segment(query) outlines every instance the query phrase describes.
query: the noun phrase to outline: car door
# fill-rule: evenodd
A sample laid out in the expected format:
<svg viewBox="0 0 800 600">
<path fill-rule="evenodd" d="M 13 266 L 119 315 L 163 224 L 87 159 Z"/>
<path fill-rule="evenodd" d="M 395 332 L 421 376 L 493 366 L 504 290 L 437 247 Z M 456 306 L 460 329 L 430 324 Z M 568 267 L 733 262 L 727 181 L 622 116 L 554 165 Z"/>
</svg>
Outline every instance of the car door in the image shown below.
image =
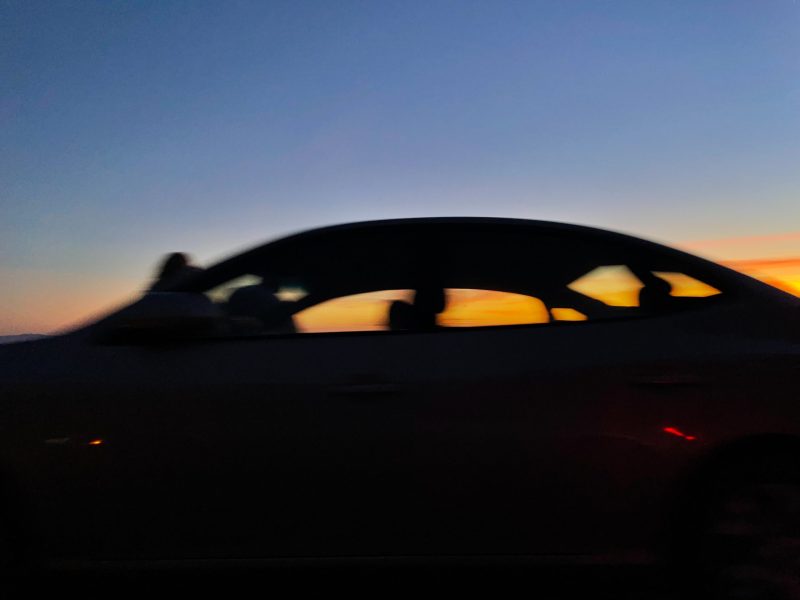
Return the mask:
<svg viewBox="0 0 800 600">
<path fill-rule="evenodd" d="M 450 520 L 449 551 L 498 554 L 592 554 L 629 549 L 648 522 L 634 511 L 657 498 L 659 477 L 666 474 L 668 452 L 684 453 L 686 440 L 665 434 L 665 426 L 696 434 L 697 390 L 687 384 L 674 390 L 657 387 L 658 377 L 672 376 L 667 367 L 676 356 L 646 345 L 650 334 L 676 335 L 673 329 L 642 321 L 470 329 L 437 333 L 438 339 L 430 345 L 448 359 L 440 359 L 440 391 L 428 405 L 414 407 L 423 434 L 417 443 L 430 468 L 440 470 L 448 483 L 439 490 L 451 508 L 443 520 Z M 651 388 L 647 383 L 649 376 L 657 383 Z"/>
<path fill-rule="evenodd" d="M 472 306 L 480 306 L 485 312 L 466 319 L 463 311 L 448 309 L 439 316 L 439 330 L 416 334 L 435 357 L 438 368 L 424 403 L 410 397 L 407 404 L 412 426 L 408 436 L 397 430 L 397 444 L 408 443 L 412 464 L 424 464 L 413 487 L 427 502 L 420 523 L 430 524 L 428 547 L 447 554 L 578 554 L 607 556 L 635 551 L 652 538 L 660 498 L 679 465 L 695 450 L 691 443 L 707 424 L 710 403 L 724 395 L 718 378 L 707 369 L 721 342 L 713 330 L 697 326 L 712 315 L 721 292 L 709 286 L 680 291 L 674 283 L 661 291 L 698 302 L 679 309 L 667 302 L 654 308 L 639 305 L 645 286 L 622 261 L 642 262 L 642 255 L 626 256 L 624 248 L 605 248 L 558 238 L 571 252 L 549 252 L 544 256 L 565 257 L 538 274 L 515 268 L 492 270 L 492 264 L 466 252 L 457 240 L 450 242 L 460 266 L 451 261 L 447 296 L 470 291 Z M 555 294 L 554 282 L 563 287 L 578 282 L 567 294 Z M 533 297 L 537 288 L 548 303 L 542 318 L 541 300 Z M 494 256 L 513 247 L 496 242 Z M 527 305 L 515 298 L 526 289 Z M 497 306 L 485 302 L 494 293 Z"/>
<path fill-rule="evenodd" d="M 42 511 L 53 554 L 67 556 L 138 558 L 274 557 L 384 554 L 395 548 L 410 507 L 402 498 L 414 501 L 409 484 L 417 466 L 408 462 L 407 443 L 413 422 L 408 397 L 423 405 L 439 369 L 434 351 L 424 339 L 378 331 L 356 331 L 345 324 L 342 331 L 309 331 L 294 334 L 230 336 L 165 344 L 88 344 L 64 360 L 63 371 L 73 375 L 51 394 L 47 437 L 65 441 L 54 447 L 37 471 L 45 491 Z"/>
</svg>

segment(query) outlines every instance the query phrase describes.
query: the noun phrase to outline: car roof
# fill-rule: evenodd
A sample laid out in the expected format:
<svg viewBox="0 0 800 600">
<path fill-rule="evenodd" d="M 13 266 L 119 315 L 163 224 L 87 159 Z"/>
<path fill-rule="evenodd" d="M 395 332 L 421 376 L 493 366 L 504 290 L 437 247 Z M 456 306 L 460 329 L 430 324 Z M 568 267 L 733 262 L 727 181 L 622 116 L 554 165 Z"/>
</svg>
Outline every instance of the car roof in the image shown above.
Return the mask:
<svg viewBox="0 0 800 600">
<path fill-rule="evenodd" d="M 594 227 L 550 221 L 513 218 L 491 217 L 425 217 L 423 218 L 405 218 L 363 221 L 330 225 L 305 230 L 272 240 L 233 256 L 214 265 L 210 269 L 226 269 L 229 265 L 253 258 L 263 253 L 267 253 L 283 246 L 292 246 L 334 239 L 342 239 L 364 233 L 379 233 L 383 236 L 402 234 L 411 236 L 456 228 L 479 228 L 485 231 L 492 230 L 498 233 L 506 233 L 512 230 L 519 232 L 561 234 L 575 234 L 593 237 L 599 241 L 603 238 L 610 242 L 614 241 L 650 245 L 668 248 L 633 236 Z"/>
<path fill-rule="evenodd" d="M 535 230 L 539 232 L 564 233 L 575 233 L 645 242 L 645 240 L 613 231 L 589 226 L 542 220 L 496 217 L 444 217 L 435 217 L 402 218 L 361 221 L 324 226 L 295 233 L 254 248 L 252 252 L 277 243 L 288 243 L 332 235 L 345 235 L 357 232 L 385 230 L 403 231 L 409 233 L 420 232 L 434 228 L 445 228 L 449 226 L 478 226 L 495 228 L 499 230 L 520 229 Z"/>
<path fill-rule="evenodd" d="M 244 272 L 249 266 L 261 262 L 272 265 L 288 262 L 297 265 L 304 255 L 317 257 L 307 261 L 306 267 L 326 268 L 317 264 L 321 256 L 335 254 L 347 260 L 370 247 L 370 252 L 364 260 L 400 262 L 438 261 L 443 251 L 441 241 L 458 235 L 463 245 L 476 246 L 477 252 L 489 254 L 486 260 L 503 259 L 502 252 L 512 239 L 569 238 L 571 247 L 581 240 L 591 244 L 592 260 L 598 264 L 620 264 L 617 252 L 617 262 L 603 262 L 597 251 L 603 248 L 623 248 L 632 255 L 649 254 L 660 256 L 669 261 L 690 265 L 698 272 L 703 273 L 712 285 L 727 281 L 730 285 L 755 289 L 768 286 L 715 263 L 675 249 L 630 235 L 588 226 L 540 220 L 490 217 L 428 217 L 365 221 L 333 225 L 308 230 L 286 236 L 253 248 L 214 265 L 197 277 L 190 280 L 177 291 L 202 291 Z M 565 283 L 572 276 L 578 276 L 585 265 L 575 263 L 574 273 L 564 272 Z M 336 261 L 336 256 L 328 256 L 329 261 Z M 315 247 L 322 250 L 314 256 Z M 380 249 L 392 255 L 382 255 Z M 472 255 L 473 265 L 477 255 Z"/>
</svg>

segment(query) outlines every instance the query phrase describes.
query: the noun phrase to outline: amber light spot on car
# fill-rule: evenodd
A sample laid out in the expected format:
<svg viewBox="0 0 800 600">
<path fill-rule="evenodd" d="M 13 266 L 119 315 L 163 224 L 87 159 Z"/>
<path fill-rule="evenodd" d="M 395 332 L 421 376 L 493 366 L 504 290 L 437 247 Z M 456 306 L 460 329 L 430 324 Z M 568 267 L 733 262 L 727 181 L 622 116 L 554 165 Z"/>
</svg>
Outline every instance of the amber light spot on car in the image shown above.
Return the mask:
<svg viewBox="0 0 800 600">
<path fill-rule="evenodd" d="M 688 435 L 673 427 L 666 427 L 662 430 L 667 433 L 675 436 L 680 437 L 688 441 L 692 441 L 696 439 L 696 436 Z"/>
<path fill-rule="evenodd" d="M 101 439 L 94 439 L 90 441 L 89 440 L 88 445 L 97 446 L 101 445 L 105 442 Z"/>
</svg>

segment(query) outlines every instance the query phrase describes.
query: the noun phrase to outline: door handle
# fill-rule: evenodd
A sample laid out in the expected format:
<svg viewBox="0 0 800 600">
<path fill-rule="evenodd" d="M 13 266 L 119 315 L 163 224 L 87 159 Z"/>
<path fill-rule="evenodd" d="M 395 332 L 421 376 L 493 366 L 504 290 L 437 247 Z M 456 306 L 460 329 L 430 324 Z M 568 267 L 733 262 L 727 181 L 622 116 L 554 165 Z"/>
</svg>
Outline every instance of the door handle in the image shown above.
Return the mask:
<svg viewBox="0 0 800 600">
<path fill-rule="evenodd" d="M 387 396 L 395 394 L 399 392 L 399 388 L 396 384 L 390 383 L 352 383 L 333 386 L 328 390 L 331 396 L 352 397 L 372 397 Z"/>
<path fill-rule="evenodd" d="M 635 387 L 647 389 L 662 390 L 677 388 L 697 387 L 707 383 L 702 379 L 693 375 L 671 374 L 654 374 L 633 378 L 630 383 Z"/>
</svg>

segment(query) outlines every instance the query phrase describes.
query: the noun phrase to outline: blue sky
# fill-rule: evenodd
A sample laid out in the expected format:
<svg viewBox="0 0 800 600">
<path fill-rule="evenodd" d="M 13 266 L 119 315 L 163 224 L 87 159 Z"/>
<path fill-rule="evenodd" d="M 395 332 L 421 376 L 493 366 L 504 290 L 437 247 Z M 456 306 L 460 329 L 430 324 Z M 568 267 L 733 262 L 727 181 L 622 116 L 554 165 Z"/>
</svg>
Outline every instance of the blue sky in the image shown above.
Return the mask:
<svg viewBox="0 0 800 600">
<path fill-rule="evenodd" d="M 97 301 L 139 287 L 162 252 L 185 249 L 204 262 L 287 232 L 330 223 L 386 217 L 442 215 L 499 215 L 587 223 L 670 242 L 788 233 L 800 228 L 800 3 L 793 0 L 558 1 L 182 2 L 6 1 L 0 4 L 0 284 L 16 288 L 0 330 L 27 329 L 25 306 L 32 294 L 75 294 L 74 286 L 98 291 Z"/>
</svg>

